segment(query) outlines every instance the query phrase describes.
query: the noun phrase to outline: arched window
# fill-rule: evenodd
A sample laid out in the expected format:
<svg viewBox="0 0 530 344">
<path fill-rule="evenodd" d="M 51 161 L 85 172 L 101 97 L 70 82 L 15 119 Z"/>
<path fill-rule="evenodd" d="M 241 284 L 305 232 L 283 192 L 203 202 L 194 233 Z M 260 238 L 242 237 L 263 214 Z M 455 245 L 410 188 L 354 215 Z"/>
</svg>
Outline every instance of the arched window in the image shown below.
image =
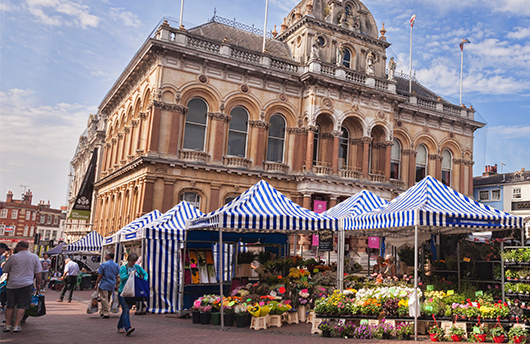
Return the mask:
<svg viewBox="0 0 530 344">
<path fill-rule="evenodd" d="M 228 142 L 227 151 L 227 155 L 235 156 L 246 157 L 246 145 L 247 141 L 248 121 L 248 114 L 245 108 L 239 107 L 235 107 L 230 113 L 231 118 L 229 126 Z"/>
<path fill-rule="evenodd" d="M 316 125 L 317 128 L 315 134 L 314 132 L 313 147 L 313 165 L 318 165 L 319 154 L 320 144 L 320 133 L 321 129 L 319 124 Z"/>
<path fill-rule="evenodd" d="M 267 161 L 283 163 L 284 149 L 285 137 L 286 123 L 283 117 L 279 115 L 273 115 L 270 119 L 270 125 L 268 137 L 267 150 Z"/>
<path fill-rule="evenodd" d="M 206 103 L 202 100 L 198 98 L 194 98 L 187 103 L 188 110 L 186 118 L 183 149 L 187 149 L 204 151 L 204 147 L 206 131 L 207 115 L 208 108 Z"/>
<path fill-rule="evenodd" d="M 420 144 L 417 149 L 416 164 L 416 177 L 415 181 L 418 182 L 424 178 L 426 177 L 427 173 L 428 151 L 424 144 Z"/>
<path fill-rule="evenodd" d="M 194 192 L 183 192 L 185 193 L 181 194 L 180 201 L 186 201 L 192 205 L 193 206 L 200 210 L 201 196 L 198 194 Z"/>
<path fill-rule="evenodd" d="M 441 178 L 442 176 L 442 183 L 448 186 L 451 186 L 451 182 L 452 162 L 452 156 L 451 152 L 447 149 L 445 149 L 442 154 L 442 173 Z"/>
<path fill-rule="evenodd" d="M 224 202 L 224 206 L 225 205 L 231 202 L 239 196 L 228 196 L 230 197 L 226 197 Z"/>
<path fill-rule="evenodd" d="M 344 54 L 342 63 L 345 67 L 350 68 L 351 68 L 351 53 L 349 49 L 344 49 Z"/>
<path fill-rule="evenodd" d="M 345 8 L 345 13 L 346 15 L 350 15 L 352 13 L 351 6 L 347 5 Z"/>
<path fill-rule="evenodd" d="M 401 155 L 401 146 L 399 142 L 400 141 L 394 140 L 394 145 L 392 146 L 391 153 L 391 165 L 390 178 L 393 179 L 400 179 L 400 175 Z"/>
<path fill-rule="evenodd" d="M 349 132 L 347 128 L 343 127 L 341 127 L 341 136 L 339 140 L 339 169 L 348 169 L 348 164 Z"/>
</svg>

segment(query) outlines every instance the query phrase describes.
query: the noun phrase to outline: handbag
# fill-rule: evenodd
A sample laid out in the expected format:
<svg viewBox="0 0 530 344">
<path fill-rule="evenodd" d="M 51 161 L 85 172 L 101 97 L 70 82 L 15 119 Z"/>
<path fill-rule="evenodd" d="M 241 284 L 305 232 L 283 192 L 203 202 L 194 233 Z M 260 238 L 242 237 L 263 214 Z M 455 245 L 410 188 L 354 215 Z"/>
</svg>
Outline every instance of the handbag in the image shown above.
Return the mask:
<svg viewBox="0 0 530 344">
<path fill-rule="evenodd" d="M 32 296 L 30 304 L 30 308 L 25 311 L 26 315 L 35 317 L 42 316 L 46 314 L 45 302 L 45 298 L 44 295 L 38 295 L 36 291 Z"/>
<path fill-rule="evenodd" d="M 149 283 L 145 280 L 143 278 L 139 278 L 135 272 L 133 275 L 129 274 L 129 277 L 121 293 L 122 297 L 126 298 L 129 303 L 133 302 L 146 300 L 149 296 Z"/>
</svg>

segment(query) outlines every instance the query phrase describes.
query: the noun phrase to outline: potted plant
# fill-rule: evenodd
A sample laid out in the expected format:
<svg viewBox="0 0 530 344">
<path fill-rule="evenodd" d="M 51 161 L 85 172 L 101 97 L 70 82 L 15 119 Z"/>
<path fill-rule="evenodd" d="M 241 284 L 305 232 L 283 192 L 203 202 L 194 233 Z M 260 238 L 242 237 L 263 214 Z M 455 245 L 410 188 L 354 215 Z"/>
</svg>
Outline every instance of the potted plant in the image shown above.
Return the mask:
<svg viewBox="0 0 530 344">
<path fill-rule="evenodd" d="M 517 326 L 513 326 L 508 332 L 509 340 L 510 338 L 510 343 L 524 343 L 526 342 L 527 330 L 523 327 Z"/>
<path fill-rule="evenodd" d="M 191 306 L 192 316 L 192 323 L 196 324 L 201 323 L 200 315 L 200 311 L 199 309 L 201 305 L 201 298 L 200 298 L 196 300 L 195 300 L 192 307 Z"/>
<path fill-rule="evenodd" d="M 223 315 L 224 325 L 227 326 L 233 326 L 234 321 L 235 319 L 234 310 L 234 306 L 226 305 L 224 306 L 223 307 Z"/>
<path fill-rule="evenodd" d="M 202 304 L 199 308 L 200 314 L 200 320 L 201 324 L 209 324 L 211 319 L 211 315 L 212 307 L 211 305 L 202 306 Z"/>
<path fill-rule="evenodd" d="M 241 328 L 246 327 L 247 325 L 248 310 L 248 306 L 244 303 L 235 306 L 234 311 L 236 319 L 236 327 Z"/>
<path fill-rule="evenodd" d="M 495 343 L 503 343 L 505 339 L 505 332 L 502 326 L 497 326 L 490 330 L 490 333 Z"/>
<path fill-rule="evenodd" d="M 396 333 L 400 339 L 405 340 L 410 340 L 410 335 L 414 332 L 414 328 L 413 324 L 409 323 L 399 323 L 397 324 L 396 325 Z"/>
<path fill-rule="evenodd" d="M 444 330 L 436 325 L 434 326 L 433 326 L 429 329 L 429 333 L 431 341 L 434 342 L 442 341 L 445 335 Z"/>
<path fill-rule="evenodd" d="M 460 342 L 465 334 L 467 332 L 462 328 L 454 325 L 449 329 L 449 333 L 451 338 L 453 342 Z"/>
<path fill-rule="evenodd" d="M 473 334 L 472 340 L 479 342 L 484 342 L 486 341 L 487 333 L 487 328 L 478 324 L 472 327 L 472 336 Z"/>
<path fill-rule="evenodd" d="M 383 319 L 377 330 L 378 331 L 381 333 L 382 337 L 382 339 L 391 339 L 391 334 L 393 330 L 394 332 L 394 326 L 391 324 L 384 321 L 386 320 Z"/>
<path fill-rule="evenodd" d="M 322 321 L 318 326 L 318 330 L 319 328 L 322 332 L 322 337 L 330 337 L 331 335 L 331 330 L 334 328 L 329 321 Z"/>
</svg>

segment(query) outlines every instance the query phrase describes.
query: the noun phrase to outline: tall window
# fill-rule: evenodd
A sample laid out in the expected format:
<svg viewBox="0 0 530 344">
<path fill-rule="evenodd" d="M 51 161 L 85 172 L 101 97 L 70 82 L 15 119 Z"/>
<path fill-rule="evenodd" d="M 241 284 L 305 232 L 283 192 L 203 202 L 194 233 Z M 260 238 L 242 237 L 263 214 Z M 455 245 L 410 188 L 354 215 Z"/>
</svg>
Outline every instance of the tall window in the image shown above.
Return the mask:
<svg viewBox="0 0 530 344">
<path fill-rule="evenodd" d="M 286 124 L 284 118 L 279 115 L 273 115 L 270 119 L 270 125 L 268 137 L 267 150 L 267 161 L 283 163 L 284 148 Z"/>
<path fill-rule="evenodd" d="M 400 141 L 394 140 L 394 143 L 391 150 L 391 165 L 390 178 L 393 179 L 400 179 L 400 175 L 401 153 L 401 146 L 399 142 Z"/>
<path fill-rule="evenodd" d="M 344 54 L 342 63 L 345 67 L 350 68 L 351 68 L 351 53 L 349 49 L 344 49 L 343 55 Z"/>
<path fill-rule="evenodd" d="M 201 197 L 199 194 L 192 192 L 186 192 L 182 194 L 180 198 L 181 201 L 186 201 L 195 207 L 200 210 L 200 207 Z"/>
<path fill-rule="evenodd" d="M 186 117 L 184 140 L 183 148 L 195 150 L 204 151 L 205 137 L 206 133 L 207 113 L 208 108 L 206 103 L 202 100 L 197 98 L 194 98 L 187 103 L 188 110 Z"/>
<path fill-rule="evenodd" d="M 40 215 L 40 224 L 44 224 L 45 222 L 45 220 L 46 216 L 44 215 Z"/>
<path fill-rule="evenodd" d="M 11 219 L 17 219 L 18 215 L 18 211 L 17 209 L 13 209 L 11 215 Z"/>
<path fill-rule="evenodd" d="M 31 212 L 30 211 L 26 211 L 26 215 L 25 218 L 26 220 L 30 220 L 31 216 Z"/>
<path fill-rule="evenodd" d="M 7 218 L 8 213 L 8 209 L 2 209 L 0 212 L 0 218 Z"/>
<path fill-rule="evenodd" d="M 36 212 L 33 212 L 32 217 L 32 221 L 35 221 L 36 219 Z"/>
<path fill-rule="evenodd" d="M 428 152 L 426 147 L 422 144 L 420 145 L 419 145 L 417 149 L 416 164 L 416 177 L 415 181 L 418 182 L 424 178 L 426 177 L 427 173 Z"/>
<path fill-rule="evenodd" d="M 236 156 L 246 157 L 246 145 L 247 141 L 248 121 L 248 113 L 244 108 L 240 107 L 235 107 L 230 113 L 231 118 L 229 126 L 229 130 L 227 151 L 227 155 Z"/>
<path fill-rule="evenodd" d="M 52 223 L 52 221 L 53 215 L 48 215 L 47 218 L 47 225 L 51 225 Z"/>
<path fill-rule="evenodd" d="M 452 161 L 452 155 L 450 151 L 446 149 L 445 149 L 442 154 L 442 183 L 448 186 L 451 186 L 451 181 Z"/>
<path fill-rule="evenodd" d="M 321 128 L 319 124 L 316 125 L 317 128 L 315 134 L 314 132 L 313 147 L 313 165 L 318 165 L 319 156 L 320 142 L 320 138 Z"/>
<path fill-rule="evenodd" d="M 27 237 L 28 236 L 29 226 L 24 226 L 23 236 Z"/>
<path fill-rule="evenodd" d="M 348 159 L 349 137 L 349 133 L 347 128 L 343 127 L 341 127 L 341 136 L 339 140 L 339 169 L 347 169 L 348 167 Z"/>
<path fill-rule="evenodd" d="M 495 189 L 491 191 L 491 200 L 494 201 L 500 201 L 501 199 L 501 190 L 499 189 Z"/>
<path fill-rule="evenodd" d="M 58 225 L 59 223 L 59 216 L 55 216 L 54 219 L 53 223 L 54 225 Z"/>
</svg>

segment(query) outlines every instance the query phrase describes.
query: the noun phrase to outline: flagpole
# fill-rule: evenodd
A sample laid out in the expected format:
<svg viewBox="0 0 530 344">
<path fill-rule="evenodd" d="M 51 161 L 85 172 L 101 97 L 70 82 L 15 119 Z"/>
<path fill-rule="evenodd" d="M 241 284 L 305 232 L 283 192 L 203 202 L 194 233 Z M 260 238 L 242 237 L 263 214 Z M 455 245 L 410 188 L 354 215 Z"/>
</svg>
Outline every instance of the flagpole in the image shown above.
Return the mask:
<svg viewBox="0 0 530 344">
<path fill-rule="evenodd" d="M 409 81 L 409 94 L 412 94 L 412 40 L 413 22 L 412 20 L 414 19 L 411 19 L 410 32 L 410 62 Z"/>
<path fill-rule="evenodd" d="M 265 16 L 264 25 L 263 42 L 262 51 L 263 53 L 266 51 L 265 47 L 266 41 L 267 23 L 268 10 L 268 6 L 269 0 L 266 0 Z"/>
<path fill-rule="evenodd" d="M 461 68 L 460 85 L 460 101 L 459 106 L 462 106 L 462 102 L 463 84 L 463 59 L 464 53 L 463 44 L 461 44 Z"/>
<path fill-rule="evenodd" d="M 181 0 L 180 15 L 179 24 L 179 28 L 184 28 L 183 21 L 183 14 L 184 4 L 184 0 Z"/>
</svg>

